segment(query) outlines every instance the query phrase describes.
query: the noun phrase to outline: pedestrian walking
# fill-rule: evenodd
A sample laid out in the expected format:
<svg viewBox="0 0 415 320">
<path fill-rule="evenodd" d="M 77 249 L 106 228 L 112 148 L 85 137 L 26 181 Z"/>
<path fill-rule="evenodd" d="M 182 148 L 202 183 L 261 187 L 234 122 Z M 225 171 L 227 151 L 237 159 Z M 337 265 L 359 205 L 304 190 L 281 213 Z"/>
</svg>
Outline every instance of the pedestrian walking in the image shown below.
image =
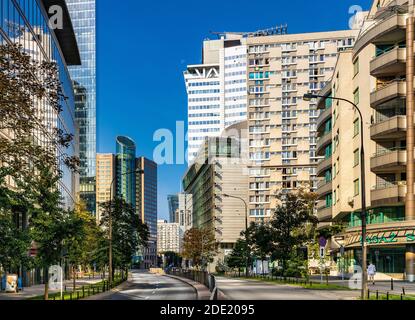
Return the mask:
<svg viewBox="0 0 415 320">
<path fill-rule="evenodd" d="M 371 262 L 370 261 L 369 267 L 368 265 L 367 271 L 369 279 L 373 284 L 374 285 L 375 285 L 375 281 L 376 269 L 375 265 Z"/>
</svg>

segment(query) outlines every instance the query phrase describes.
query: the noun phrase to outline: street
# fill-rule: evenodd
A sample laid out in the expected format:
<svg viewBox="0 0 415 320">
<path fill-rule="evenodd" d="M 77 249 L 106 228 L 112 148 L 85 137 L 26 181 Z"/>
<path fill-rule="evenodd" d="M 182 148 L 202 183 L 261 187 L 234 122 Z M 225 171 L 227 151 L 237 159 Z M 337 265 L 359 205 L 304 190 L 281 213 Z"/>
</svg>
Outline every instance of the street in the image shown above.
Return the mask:
<svg viewBox="0 0 415 320">
<path fill-rule="evenodd" d="M 103 300 L 196 300 L 196 294 L 194 289 L 190 286 L 178 280 L 165 276 L 151 274 L 143 271 L 133 271 L 130 279 L 126 285 L 119 291 L 103 298 Z"/>
<path fill-rule="evenodd" d="M 246 280 L 217 277 L 217 283 L 218 287 L 225 295 L 227 299 L 232 300 L 353 300 L 359 297 L 359 291 L 319 290 L 311 290 L 288 285 L 277 285 L 256 281 L 250 281 Z"/>
</svg>

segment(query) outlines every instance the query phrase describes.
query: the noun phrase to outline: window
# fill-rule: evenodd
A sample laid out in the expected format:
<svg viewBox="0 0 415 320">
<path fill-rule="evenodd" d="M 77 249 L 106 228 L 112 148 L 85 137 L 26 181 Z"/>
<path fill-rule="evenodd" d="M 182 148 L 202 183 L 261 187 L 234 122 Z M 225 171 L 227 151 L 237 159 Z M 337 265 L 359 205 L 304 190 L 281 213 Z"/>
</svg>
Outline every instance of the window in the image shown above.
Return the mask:
<svg viewBox="0 0 415 320">
<path fill-rule="evenodd" d="M 354 181 L 354 196 L 358 196 L 360 193 L 360 183 L 359 179 L 358 179 Z"/>
<path fill-rule="evenodd" d="M 359 58 L 357 58 L 354 62 L 353 64 L 354 68 L 354 76 L 356 76 L 359 72 Z"/>
<path fill-rule="evenodd" d="M 354 167 L 358 166 L 360 162 L 360 153 L 359 151 L 361 150 L 357 149 L 354 152 Z"/>
<path fill-rule="evenodd" d="M 359 119 L 356 119 L 354 122 L 354 137 L 358 135 L 359 135 L 360 131 Z"/>
<path fill-rule="evenodd" d="M 354 102 L 357 106 L 359 104 L 360 100 L 360 94 L 359 90 L 360 91 L 358 87 L 354 92 Z"/>
<path fill-rule="evenodd" d="M 337 192 L 338 191 L 334 190 L 333 195 L 333 205 L 336 205 L 337 201 Z"/>
<path fill-rule="evenodd" d="M 333 198 L 332 194 L 328 194 L 328 196 L 327 194 L 325 198 L 326 202 L 326 208 L 328 208 L 332 207 L 333 203 Z"/>
</svg>

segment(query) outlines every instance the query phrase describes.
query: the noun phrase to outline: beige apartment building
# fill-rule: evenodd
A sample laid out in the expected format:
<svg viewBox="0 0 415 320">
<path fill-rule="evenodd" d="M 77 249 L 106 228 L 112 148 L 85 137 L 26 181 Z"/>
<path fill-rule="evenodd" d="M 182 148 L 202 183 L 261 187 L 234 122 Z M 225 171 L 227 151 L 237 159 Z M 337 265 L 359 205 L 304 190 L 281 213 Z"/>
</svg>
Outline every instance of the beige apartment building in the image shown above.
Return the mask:
<svg viewBox="0 0 415 320">
<path fill-rule="evenodd" d="M 192 212 L 193 228 L 212 230 L 219 249 L 213 261 L 208 267 L 209 272 L 215 272 L 215 268 L 219 262 L 223 262 L 225 258 L 232 250 L 241 233 L 246 227 L 245 223 L 247 215 L 248 191 L 248 179 L 246 157 L 246 121 L 238 124 L 233 125 L 224 132 L 222 137 L 214 137 L 206 138 L 193 164 L 188 169 L 183 179 L 183 189 L 188 194 L 186 207 Z"/>
<path fill-rule="evenodd" d="M 332 77 L 338 54 L 353 47 L 358 30 L 343 31 L 248 37 L 247 41 L 248 53 L 248 113 L 250 176 L 249 181 L 249 203 L 251 221 L 261 221 L 269 219 L 277 204 L 276 192 L 289 192 L 300 187 L 308 187 L 317 190 L 317 164 L 321 157 L 317 152 L 317 120 L 319 112 L 315 101 L 309 102 L 303 100 L 303 95 L 308 92 L 318 93 Z"/>
<path fill-rule="evenodd" d="M 182 231 L 180 227 L 179 223 L 169 223 L 165 220 L 157 220 L 157 255 L 161 255 L 167 252 L 174 252 L 179 254 L 181 251 Z"/>
<path fill-rule="evenodd" d="M 97 214 L 96 218 L 98 223 L 100 222 L 102 209 L 101 208 L 101 204 L 107 202 L 111 200 L 111 196 L 114 197 L 116 191 L 114 182 L 111 192 L 111 184 L 116 175 L 116 160 L 114 154 L 97 154 L 96 159 L 96 202 Z"/>
<path fill-rule="evenodd" d="M 404 277 L 411 281 L 415 281 L 414 260 L 415 228 L 413 198 L 414 171 L 413 164 L 413 132 L 413 51 L 409 56 L 406 52 L 414 49 L 406 43 L 413 43 L 413 33 L 414 23 L 408 1 L 375 1 L 367 16 L 353 49 L 340 54 L 331 83 L 320 92 L 322 96 L 344 98 L 356 104 L 362 112 L 364 125 L 361 129 L 359 115 L 349 103 L 328 99 L 318 99 L 318 106 L 323 110 L 317 123 L 319 136 L 317 153 L 325 158 L 318 164 L 317 173 L 321 180 L 318 189 L 320 200 L 318 215 L 321 222 L 342 223 L 345 227 L 344 232 L 334 237 L 335 247 L 341 245 L 345 247 L 346 266 L 359 265 L 362 259 L 361 242 L 361 201 L 360 146 L 361 134 L 364 133 L 367 221 L 368 225 L 366 243 L 368 250 L 367 259 L 375 264 L 379 273 L 398 278 Z M 334 249 L 333 256 L 339 255 L 338 250 Z"/>
</svg>

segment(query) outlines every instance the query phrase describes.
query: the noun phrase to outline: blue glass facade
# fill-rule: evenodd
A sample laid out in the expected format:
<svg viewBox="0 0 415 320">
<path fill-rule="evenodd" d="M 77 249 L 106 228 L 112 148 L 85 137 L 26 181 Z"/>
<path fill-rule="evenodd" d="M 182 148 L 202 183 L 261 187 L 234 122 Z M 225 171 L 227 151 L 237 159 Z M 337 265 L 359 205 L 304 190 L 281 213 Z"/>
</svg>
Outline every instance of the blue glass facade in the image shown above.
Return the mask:
<svg viewBox="0 0 415 320">
<path fill-rule="evenodd" d="M 169 216 L 169 222 L 172 223 L 176 223 L 176 219 L 175 214 L 176 216 L 176 211 L 179 207 L 179 196 L 177 195 L 169 195 L 168 198 Z"/>
<path fill-rule="evenodd" d="M 76 108 L 75 115 L 76 120 L 79 127 L 79 151 L 81 164 L 80 171 L 80 196 L 87 206 L 87 209 L 95 215 L 96 209 L 96 180 L 95 182 L 96 174 L 96 0 L 66 0 L 69 9 L 81 56 L 82 65 L 69 68 L 71 76 L 74 82 Z"/>
<path fill-rule="evenodd" d="M 136 202 L 136 209 L 143 222 L 147 224 L 150 234 L 147 248 L 143 248 L 142 253 L 143 263 L 142 268 L 149 268 L 157 266 L 157 192 L 158 169 L 156 163 L 144 157 L 141 157 L 136 160 L 136 168 L 141 171 L 137 173 Z"/>
<path fill-rule="evenodd" d="M 116 142 L 116 164 L 117 186 L 116 188 L 118 197 L 122 197 L 125 201 L 135 207 L 136 203 L 136 178 L 135 174 L 136 166 L 136 147 L 135 143 L 132 139 L 122 136 L 118 136 Z"/>
<path fill-rule="evenodd" d="M 53 119 L 52 126 L 61 129 L 66 133 L 74 135 L 75 138 L 66 150 L 61 149 L 57 150 L 57 156 L 59 160 L 59 166 L 63 173 L 59 186 L 62 196 L 63 202 L 66 207 L 74 207 L 79 185 L 79 180 L 78 175 L 70 171 L 64 164 L 62 159 L 64 154 L 71 156 L 78 154 L 77 138 L 78 134 L 74 116 L 75 114 L 75 101 L 72 83 L 67 67 L 69 62 L 65 59 L 67 52 L 61 48 L 64 44 L 61 38 L 59 41 L 56 33 L 49 27 L 48 22 L 47 8 L 44 7 L 44 1 L 38 0 L 0 0 L 0 45 L 15 43 L 20 44 L 26 52 L 36 61 L 53 61 L 57 63 L 59 70 L 59 77 L 62 83 L 64 94 L 67 98 L 61 100 L 62 113 L 58 116 L 53 108 L 45 102 L 39 105 L 41 112 L 48 116 L 48 120 Z M 64 29 L 71 25 L 64 20 Z M 74 46 L 75 56 L 77 53 L 76 42 L 73 42 Z M 45 137 L 39 137 L 39 139 L 45 140 Z M 69 17 L 64 17 L 64 19 L 69 19 Z M 63 32 L 67 32 L 66 28 Z"/>
</svg>

